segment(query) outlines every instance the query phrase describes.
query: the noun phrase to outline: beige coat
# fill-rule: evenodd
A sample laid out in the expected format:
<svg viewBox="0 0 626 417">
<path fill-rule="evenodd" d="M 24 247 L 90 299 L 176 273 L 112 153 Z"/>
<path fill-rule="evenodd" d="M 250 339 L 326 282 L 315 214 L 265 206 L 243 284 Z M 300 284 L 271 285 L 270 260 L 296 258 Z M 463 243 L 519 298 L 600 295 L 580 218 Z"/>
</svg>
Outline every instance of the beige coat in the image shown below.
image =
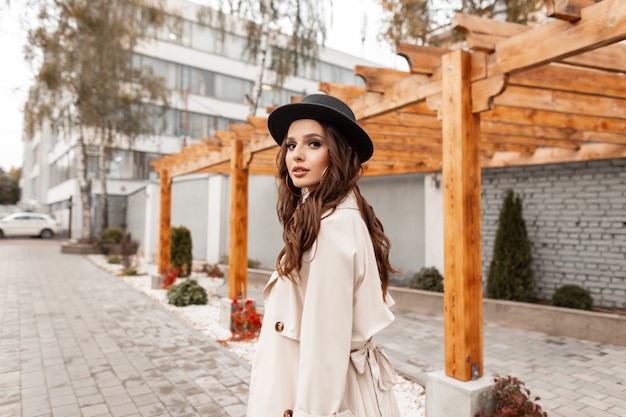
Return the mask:
<svg viewBox="0 0 626 417">
<path fill-rule="evenodd" d="M 263 292 L 265 311 L 251 378 L 247 417 L 320 417 L 324 416 L 359 417 L 397 417 L 399 413 L 392 389 L 396 374 L 381 349 L 373 346 L 371 338 L 393 321 L 394 317 L 389 308 L 393 303 L 390 294 L 383 303 L 381 285 L 371 239 L 360 213 L 354 195 L 350 194 L 330 216 L 323 218 L 317 240 L 304 257 L 298 285 L 273 273 Z"/>
</svg>

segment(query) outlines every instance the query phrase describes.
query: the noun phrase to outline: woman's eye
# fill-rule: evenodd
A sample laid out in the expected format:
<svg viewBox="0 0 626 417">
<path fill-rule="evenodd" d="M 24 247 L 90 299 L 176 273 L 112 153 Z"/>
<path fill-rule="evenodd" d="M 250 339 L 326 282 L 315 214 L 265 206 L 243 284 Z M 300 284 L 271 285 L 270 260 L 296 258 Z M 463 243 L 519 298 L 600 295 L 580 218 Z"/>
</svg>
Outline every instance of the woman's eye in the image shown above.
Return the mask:
<svg viewBox="0 0 626 417">
<path fill-rule="evenodd" d="M 288 150 L 294 150 L 296 146 L 295 143 L 288 143 L 286 146 Z"/>
<path fill-rule="evenodd" d="M 322 144 L 318 141 L 311 141 L 309 144 L 310 147 L 315 148 L 319 148 L 321 145 Z"/>
</svg>

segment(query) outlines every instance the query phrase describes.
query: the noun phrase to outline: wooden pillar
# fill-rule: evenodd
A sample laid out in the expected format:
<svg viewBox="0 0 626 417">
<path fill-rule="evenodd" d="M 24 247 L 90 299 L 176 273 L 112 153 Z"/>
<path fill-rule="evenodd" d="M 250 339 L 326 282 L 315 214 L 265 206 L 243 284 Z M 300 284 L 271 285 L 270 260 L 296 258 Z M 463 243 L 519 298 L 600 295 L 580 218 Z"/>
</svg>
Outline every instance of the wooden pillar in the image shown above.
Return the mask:
<svg viewBox="0 0 626 417">
<path fill-rule="evenodd" d="M 445 367 L 447 376 L 463 381 L 480 378 L 483 374 L 483 319 L 481 273 L 482 250 L 481 246 L 481 172 L 479 146 L 479 116 L 472 113 L 470 75 L 471 65 L 469 52 L 458 50 L 442 56 L 442 101 L 440 109 L 442 118 L 442 140 L 443 158 L 442 175 L 444 186 L 444 321 Z"/>
<path fill-rule="evenodd" d="M 170 265 L 171 235 L 171 181 L 168 169 L 163 169 L 159 171 L 160 183 L 160 206 L 159 229 L 158 265 L 158 270 L 159 274 L 165 273 L 168 269 Z"/>
<path fill-rule="evenodd" d="M 230 209 L 229 265 L 228 270 L 228 277 L 229 299 L 240 298 L 247 298 L 247 236 L 248 214 L 248 170 L 245 166 L 243 149 L 245 144 L 241 138 L 233 138 L 231 142 Z"/>
</svg>

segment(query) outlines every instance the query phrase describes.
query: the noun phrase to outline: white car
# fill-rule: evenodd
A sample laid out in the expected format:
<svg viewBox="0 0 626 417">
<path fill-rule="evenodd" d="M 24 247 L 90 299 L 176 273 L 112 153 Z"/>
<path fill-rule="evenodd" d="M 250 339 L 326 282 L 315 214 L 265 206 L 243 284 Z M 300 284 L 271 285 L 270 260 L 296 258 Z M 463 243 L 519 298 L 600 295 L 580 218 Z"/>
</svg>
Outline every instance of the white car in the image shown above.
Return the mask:
<svg viewBox="0 0 626 417">
<path fill-rule="evenodd" d="M 60 223 L 51 216 L 46 214 L 25 212 L 7 214 L 0 218 L 0 237 L 19 236 L 38 236 L 42 238 L 51 238 L 60 231 Z"/>
</svg>

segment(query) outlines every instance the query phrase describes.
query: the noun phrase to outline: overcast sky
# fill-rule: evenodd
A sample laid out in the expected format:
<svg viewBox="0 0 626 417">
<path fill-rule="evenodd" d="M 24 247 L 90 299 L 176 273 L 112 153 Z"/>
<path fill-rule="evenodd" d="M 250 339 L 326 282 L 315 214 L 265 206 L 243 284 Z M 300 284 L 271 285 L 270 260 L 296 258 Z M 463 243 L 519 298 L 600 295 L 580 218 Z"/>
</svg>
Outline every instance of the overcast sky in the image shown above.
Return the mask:
<svg viewBox="0 0 626 417">
<path fill-rule="evenodd" d="M 12 167 L 21 167 L 23 149 L 21 140 L 23 115 L 22 110 L 29 87 L 32 83 L 32 71 L 24 61 L 22 49 L 25 42 L 25 35 L 20 26 L 18 13 L 21 1 L 11 1 L 11 9 L 7 11 L 6 4 L 3 0 L 0 9 L 0 51 L 4 62 L 0 67 L 0 167 L 7 171 Z M 404 60 L 392 53 L 391 48 L 387 45 L 377 41 L 377 35 L 380 30 L 380 0 L 333 0 L 333 18 L 329 25 L 326 46 L 367 59 L 380 64 L 398 68 L 403 66 Z M 365 44 L 360 41 L 364 16 L 367 16 L 367 30 Z"/>
</svg>

